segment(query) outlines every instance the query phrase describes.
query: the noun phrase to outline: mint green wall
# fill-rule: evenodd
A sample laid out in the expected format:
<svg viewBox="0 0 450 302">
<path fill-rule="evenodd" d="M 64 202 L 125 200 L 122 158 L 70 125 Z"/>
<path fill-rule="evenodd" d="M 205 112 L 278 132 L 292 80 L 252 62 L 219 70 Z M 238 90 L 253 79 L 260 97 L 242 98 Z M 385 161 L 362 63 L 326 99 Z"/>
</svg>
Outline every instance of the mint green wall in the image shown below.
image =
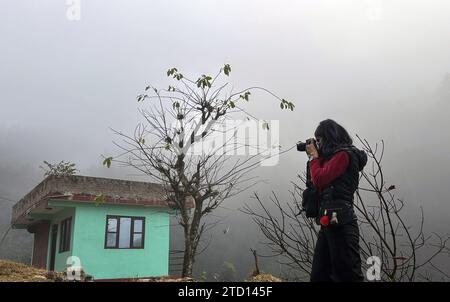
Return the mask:
<svg viewBox="0 0 450 302">
<path fill-rule="evenodd" d="M 110 205 L 102 204 L 98 205 L 73 202 L 49 201 L 50 206 L 69 206 L 75 208 L 71 254 L 64 253 L 60 257 L 65 257 L 63 269 L 65 268 L 65 259 L 71 255 L 79 257 L 81 264 L 85 272 L 97 279 L 129 278 L 168 275 L 169 249 L 169 214 L 166 209 L 137 206 Z M 105 249 L 106 215 L 136 216 L 145 217 L 145 234 L 144 249 Z M 58 270 L 60 263 L 58 258 Z"/>
<path fill-rule="evenodd" d="M 75 216 L 75 208 L 66 208 L 51 217 L 51 224 L 49 234 L 49 239 L 47 253 L 47 269 L 49 269 L 50 265 L 51 236 L 51 230 L 53 225 L 56 224 L 58 225 L 58 230 L 56 247 L 55 262 L 55 271 L 61 271 L 65 270 L 67 257 L 68 257 L 72 254 L 74 239 L 73 233 Z M 61 234 L 60 226 L 60 222 L 68 217 L 72 217 L 71 237 L 70 250 L 62 253 L 59 253 L 60 236 Z"/>
</svg>

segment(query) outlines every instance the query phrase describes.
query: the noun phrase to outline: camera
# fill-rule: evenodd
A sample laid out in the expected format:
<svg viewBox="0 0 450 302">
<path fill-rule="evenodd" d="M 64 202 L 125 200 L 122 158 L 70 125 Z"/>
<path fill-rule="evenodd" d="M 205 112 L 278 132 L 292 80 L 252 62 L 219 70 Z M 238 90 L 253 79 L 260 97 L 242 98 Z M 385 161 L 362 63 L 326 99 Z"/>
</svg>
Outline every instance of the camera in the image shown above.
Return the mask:
<svg viewBox="0 0 450 302">
<path fill-rule="evenodd" d="M 306 146 L 310 144 L 312 144 L 318 149 L 316 142 L 317 141 L 313 138 L 309 138 L 311 139 L 307 139 L 306 142 L 301 142 L 300 140 L 297 144 L 297 150 L 302 152 L 306 152 Z"/>
</svg>

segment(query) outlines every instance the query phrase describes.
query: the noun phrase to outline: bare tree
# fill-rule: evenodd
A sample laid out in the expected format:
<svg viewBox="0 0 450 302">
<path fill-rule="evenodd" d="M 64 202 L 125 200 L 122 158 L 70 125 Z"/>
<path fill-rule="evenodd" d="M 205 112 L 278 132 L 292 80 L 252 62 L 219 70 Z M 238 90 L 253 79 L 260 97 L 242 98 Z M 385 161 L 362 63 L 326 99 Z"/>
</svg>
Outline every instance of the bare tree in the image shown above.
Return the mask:
<svg viewBox="0 0 450 302">
<path fill-rule="evenodd" d="M 358 217 L 360 232 L 361 255 L 364 260 L 376 255 L 381 261 L 381 281 L 410 281 L 431 280 L 433 276 L 443 280 L 450 280 L 448 273 L 444 268 L 436 265 L 435 260 L 439 257 L 450 257 L 449 236 L 442 236 L 436 233 L 426 234 L 424 230 L 424 216 L 422 207 L 420 213 L 420 223 L 414 228 L 407 224 L 407 220 L 402 211 L 406 204 L 404 200 L 395 197 L 396 186 L 387 183 L 382 167 L 382 161 L 384 153 L 384 141 L 372 147 L 365 139 L 358 138 L 369 158 L 368 168 L 361 173 L 360 186 L 355 195 L 354 206 Z M 247 204 L 243 211 L 251 216 L 253 220 L 259 227 L 267 241 L 265 243 L 269 248 L 270 252 L 269 257 L 282 256 L 280 262 L 298 273 L 295 278 L 308 280 L 311 270 L 313 255 L 319 227 L 313 219 L 307 218 L 301 208 L 303 192 L 306 180 L 305 175 L 299 175 L 300 184 L 293 183 L 294 189 L 290 192 L 293 200 L 285 203 L 281 202 L 274 192 L 270 198 L 271 203 L 267 206 L 256 193 L 254 197 L 257 202 L 257 209 Z M 367 268 L 367 263 L 363 260 L 363 267 Z"/>
<path fill-rule="evenodd" d="M 167 70 L 167 76 L 172 78 L 175 83 L 162 91 L 148 85 L 143 93 L 137 97 L 138 102 L 148 102 L 148 107 L 139 111 L 145 119 L 143 123 L 138 124 L 132 136 L 116 131 L 123 141 L 114 144 L 122 150 L 118 156 L 105 158 L 103 163 L 109 167 L 113 161 L 123 165 L 130 166 L 143 173 L 154 181 L 163 184 L 168 200 L 172 202 L 177 212 L 178 221 L 184 231 L 184 250 L 182 276 L 191 276 L 195 259 L 202 236 L 213 225 L 207 225 L 203 218 L 217 208 L 225 200 L 254 185 L 257 180 L 248 173 L 258 167 L 262 161 L 271 157 L 273 146 L 263 149 L 260 144 L 251 152 L 244 152 L 254 147 L 250 143 L 236 141 L 238 128 L 247 121 L 258 121 L 264 130 L 269 130 L 270 123 L 258 120 L 244 109 L 246 103 L 250 98 L 251 93 L 256 90 L 262 91 L 279 102 L 280 108 L 294 110 L 294 104 L 278 97 L 267 89 L 260 87 L 251 87 L 235 92 L 228 88 L 229 83 L 222 80 L 231 73 L 231 66 L 227 64 L 213 77 L 203 74 L 196 80 L 192 80 L 180 73 L 175 67 Z M 230 127 L 228 122 L 237 114 L 243 114 L 246 119 L 239 124 Z"/>
</svg>

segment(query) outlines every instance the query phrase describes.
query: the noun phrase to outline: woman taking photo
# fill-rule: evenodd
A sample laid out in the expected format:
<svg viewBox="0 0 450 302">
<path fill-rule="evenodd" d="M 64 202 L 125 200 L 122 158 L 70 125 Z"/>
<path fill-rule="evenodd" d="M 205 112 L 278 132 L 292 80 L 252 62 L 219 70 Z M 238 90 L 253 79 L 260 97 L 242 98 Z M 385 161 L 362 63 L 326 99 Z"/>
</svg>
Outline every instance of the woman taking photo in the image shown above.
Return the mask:
<svg viewBox="0 0 450 302">
<path fill-rule="evenodd" d="M 311 275 L 311 281 L 364 281 L 361 269 L 361 265 L 359 241 L 359 230 L 353 206 L 354 194 L 359 184 L 359 173 L 367 163 L 367 154 L 353 146 L 352 139 L 344 128 L 333 120 L 328 119 L 321 122 L 315 132 L 315 140 L 306 145 L 306 151 L 309 157 L 307 175 L 315 190 L 315 200 L 318 204 L 316 222 L 321 225 L 314 252 Z"/>
</svg>

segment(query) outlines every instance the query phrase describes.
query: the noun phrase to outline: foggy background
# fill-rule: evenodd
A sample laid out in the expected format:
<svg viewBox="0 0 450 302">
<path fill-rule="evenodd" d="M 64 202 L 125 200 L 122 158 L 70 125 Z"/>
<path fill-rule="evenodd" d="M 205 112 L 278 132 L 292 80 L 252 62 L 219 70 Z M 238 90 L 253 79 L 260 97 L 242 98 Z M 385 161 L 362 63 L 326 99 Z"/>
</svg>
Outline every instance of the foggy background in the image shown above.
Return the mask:
<svg viewBox="0 0 450 302">
<path fill-rule="evenodd" d="M 149 84 L 165 88 L 167 68 L 176 67 L 185 75 L 214 74 L 225 62 L 232 66 L 231 82 L 236 89 L 255 85 L 262 86 L 295 103 L 295 112 L 279 110 L 279 103 L 264 95 L 253 94 L 247 110 L 261 119 L 280 120 L 281 145 L 286 149 L 299 140 L 311 137 L 320 120 L 331 118 L 342 124 L 354 138 L 356 133 L 373 143 L 385 139 L 384 171 L 388 182 L 397 185 L 397 195 L 407 201 L 406 213 L 412 226 L 418 221 L 420 205 L 424 207 L 426 231 L 449 233 L 450 204 L 448 195 L 450 174 L 449 137 L 447 130 L 450 126 L 450 3 L 446 1 L 342 1 L 286 1 L 237 1 L 145 1 L 81 0 L 81 20 L 69 21 L 66 16 L 68 6 L 64 0 L 5 0 L 0 6 L 0 199 L 0 235 L 9 227 L 12 202 L 4 199 L 18 200 L 43 179 L 42 161 L 57 162 L 64 160 L 76 163 L 81 175 L 98 176 L 145 180 L 134 171 L 115 167 L 108 169 L 101 165 L 101 155 L 115 154 L 112 140 L 116 139 L 109 127 L 131 134 L 140 119 L 136 97 Z M 240 280 L 249 275 L 253 268 L 252 248 L 263 251 L 261 234 L 246 215 L 238 211 L 256 190 L 263 199 L 273 190 L 286 202 L 290 201 L 288 190 L 305 167 L 307 156 L 293 150 L 281 156 L 279 164 L 273 167 L 261 167 L 256 171 L 266 182 L 223 204 L 227 208 L 214 212 L 222 222 L 210 235 L 212 239 L 209 249 L 197 259 L 195 273 L 207 272 L 209 277 L 220 270 L 225 261 L 235 265 Z M 0 257 L 29 262 L 32 237 L 26 231 L 13 230 L 0 249 Z M 272 259 L 262 259 L 261 269 L 279 275 L 279 266 Z M 175 229 L 170 240 L 173 248 L 182 244 L 182 238 Z M 230 226 L 228 234 L 222 231 Z"/>
</svg>

